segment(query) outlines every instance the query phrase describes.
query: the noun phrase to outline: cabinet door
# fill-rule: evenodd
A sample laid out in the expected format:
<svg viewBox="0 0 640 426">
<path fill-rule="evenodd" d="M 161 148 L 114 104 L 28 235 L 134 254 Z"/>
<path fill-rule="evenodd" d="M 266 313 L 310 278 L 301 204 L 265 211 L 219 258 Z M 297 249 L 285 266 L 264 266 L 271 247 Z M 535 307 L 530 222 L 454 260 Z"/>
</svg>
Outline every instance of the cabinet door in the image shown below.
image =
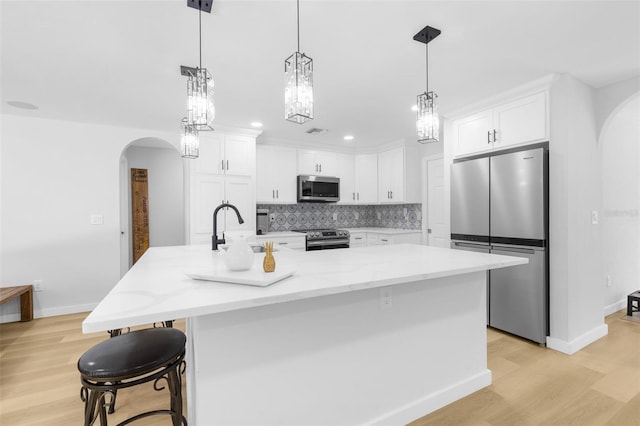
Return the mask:
<svg viewBox="0 0 640 426">
<path fill-rule="evenodd" d="M 493 128 L 493 119 L 492 110 L 486 110 L 479 113 L 453 121 L 453 126 L 454 156 L 460 156 L 487 150 L 492 148 Z"/>
<path fill-rule="evenodd" d="M 288 148 L 278 148 L 277 153 L 277 174 L 276 197 L 276 202 L 290 204 L 295 204 L 297 196 L 297 181 L 296 150 Z"/>
<path fill-rule="evenodd" d="M 223 158 L 223 154 L 224 136 L 209 132 L 200 132 L 200 140 L 199 157 L 194 160 L 196 173 L 201 173 L 222 174 L 223 172 L 222 164 Z"/>
<path fill-rule="evenodd" d="M 356 195 L 356 203 L 376 203 L 378 200 L 378 188 L 377 190 L 378 179 L 377 154 L 364 154 L 355 156 L 355 173 Z"/>
<path fill-rule="evenodd" d="M 278 186 L 278 148 L 267 146 L 258 146 L 256 149 L 256 198 L 258 203 L 272 203 L 276 201 L 275 191 Z"/>
<path fill-rule="evenodd" d="M 386 151 L 378 154 L 378 201 L 382 203 L 387 203 L 400 202 L 404 200 L 404 148 L 398 148 L 392 150 Z"/>
<path fill-rule="evenodd" d="M 355 189 L 355 157 L 350 154 L 338 154 L 338 173 L 337 175 L 340 179 L 340 199 L 339 204 L 352 204 L 356 202 Z"/>
<path fill-rule="evenodd" d="M 212 235 L 213 229 L 212 223 L 213 219 L 213 213 L 216 207 L 224 201 L 225 197 L 224 177 L 213 175 L 196 175 L 192 178 L 191 185 L 191 244 L 197 244 L 209 241 Z M 219 235 L 224 228 L 224 215 L 221 211 L 218 218 Z"/>
<path fill-rule="evenodd" d="M 546 94 L 543 92 L 520 99 L 495 108 L 494 111 L 494 126 L 496 130 L 496 140 L 493 146 L 495 148 L 500 148 L 516 144 L 538 142 L 547 140 L 547 119 Z"/>
<path fill-rule="evenodd" d="M 318 151 L 316 157 L 317 162 L 319 165 L 319 175 L 324 176 L 332 176 L 334 177 L 338 175 L 338 158 L 337 153 L 334 152 Z"/>
<path fill-rule="evenodd" d="M 304 150 L 298 150 L 297 153 L 298 170 L 298 174 L 307 175 L 319 175 L 319 165 L 316 158 L 316 151 Z"/>
<path fill-rule="evenodd" d="M 224 173 L 228 174 L 246 176 L 253 176 L 255 168 L 256 149 L 255 140 L 249 137 L 237 136 L 225 136 L 224 145 Z"/>
<path fill-rule="evenodd" d="M 255 233 L 255 223 L 256 207 L 253 201 L 253 195 L 250 178 L 226 178 L 225 187 L 225 191 L 226 201 L 235 206 L 236 206 L 245 223 L 240 224 L 234 211 L 230 209 L 226 209 L 225 214 L 225 231 L 246 230 Z"/>
<path fill-rule="evenodd" d="M 363 247 L 367 246 L 367 233 L 365 232 L 351 232 L 350 235 L 350 247 Z"/>
</svg>

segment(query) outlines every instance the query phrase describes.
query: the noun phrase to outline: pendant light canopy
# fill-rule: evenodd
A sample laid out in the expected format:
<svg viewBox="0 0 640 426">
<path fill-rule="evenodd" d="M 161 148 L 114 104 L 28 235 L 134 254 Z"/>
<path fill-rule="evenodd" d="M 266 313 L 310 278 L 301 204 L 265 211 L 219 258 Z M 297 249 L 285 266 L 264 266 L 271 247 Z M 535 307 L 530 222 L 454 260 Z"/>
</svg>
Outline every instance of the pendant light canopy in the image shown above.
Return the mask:
<svg viewBox="0 0 640 426">
<path fill-rule="evenodd" d="M 439 121 L 437 101 L 438 97 L 433 91 L 429 91 L 428 80 L 428 43 L 439 35 L 441 31 L 429 26 L 427 26 L 413 37 L 414 40 L 424 43 L 426 47 L 426 91 L 417 96 L 417 114 L 416 127 L 418 138 L 418 142 L 423 144 L 427 143 L 438 142 L 439 138 Z"/>
<path fill-rule="evenodd" d="M 182 119 L 183 131 L 181 141 L 181 153 L 184 158 L 199 158 L 199 131 L 213 131 L 212 124 L 215 114 L 213 99 L 213 93 L 214 83 L 211 75 L 202 65 L 202 51 L 201 18 L 202 12 L 210 13 L 212 5 L 212 0 L 187 0 L 187 6 L 198 10 L 199 46 L 199 67 L 181 66 L 181 74 L 187 77 L 187 116 Z"/>
<path fill-rule="evenodd" d="M 313 62 L 311 58 L 300 52 L 299 9 L 299 0 L 296 0 L 297 4 L 297 51 L 285 60 L 285 119 L 300 124 L 313 119 L 314 114 L 313 105 Z"/>
</svg>

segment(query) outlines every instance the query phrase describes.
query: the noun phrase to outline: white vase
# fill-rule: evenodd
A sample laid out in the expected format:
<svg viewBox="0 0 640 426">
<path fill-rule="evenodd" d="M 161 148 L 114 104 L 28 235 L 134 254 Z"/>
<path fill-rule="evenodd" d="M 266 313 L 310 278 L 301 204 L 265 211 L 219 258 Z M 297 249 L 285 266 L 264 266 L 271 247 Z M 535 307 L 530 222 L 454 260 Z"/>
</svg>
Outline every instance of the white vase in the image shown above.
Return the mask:
<svg viewBox="0 0 640 426">
<path fill-rule="evenodd" d="M 254 253 L 244 237 L 228 237 L 229 243 L 229 247 L 223 254 L 223 262 L 229 270 L 236 271 L 243 271 L 251 269 L 253 265 L 255 257 Z"/>
</svg>

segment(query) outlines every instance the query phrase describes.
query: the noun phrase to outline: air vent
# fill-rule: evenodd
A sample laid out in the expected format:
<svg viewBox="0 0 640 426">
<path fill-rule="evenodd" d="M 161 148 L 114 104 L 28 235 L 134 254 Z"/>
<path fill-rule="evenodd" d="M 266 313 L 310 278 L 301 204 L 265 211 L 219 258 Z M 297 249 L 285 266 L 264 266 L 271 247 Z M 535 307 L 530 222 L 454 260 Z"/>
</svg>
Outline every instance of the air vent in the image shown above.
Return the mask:
<svg viewBox="0 0 640 426">
<path fill-rule="evenodd" d="M 323 134 L 327 132 L 329 130 L 325 129 L 315 128 L 311 128 L 305 131 L 308 134 Z"/>
</svg>

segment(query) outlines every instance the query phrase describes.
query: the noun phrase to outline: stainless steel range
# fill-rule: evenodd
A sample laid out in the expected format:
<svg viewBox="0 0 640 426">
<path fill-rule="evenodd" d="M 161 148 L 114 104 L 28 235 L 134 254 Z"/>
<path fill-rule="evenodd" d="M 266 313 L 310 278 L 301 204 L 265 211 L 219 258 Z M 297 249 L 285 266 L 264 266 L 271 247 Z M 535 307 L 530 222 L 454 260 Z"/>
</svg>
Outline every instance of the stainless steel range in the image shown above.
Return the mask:
<svg viewBox="0 0 640 426">
<path fill-rule="evenodd" d="M 299 232 L 306 233 L 306 251 L 345 248 L 349 248 L 350 235 L 348 230 L 336 229 L 316 229 L 312 230 L 295 230 L 295 232 Z"/>
</svg>

